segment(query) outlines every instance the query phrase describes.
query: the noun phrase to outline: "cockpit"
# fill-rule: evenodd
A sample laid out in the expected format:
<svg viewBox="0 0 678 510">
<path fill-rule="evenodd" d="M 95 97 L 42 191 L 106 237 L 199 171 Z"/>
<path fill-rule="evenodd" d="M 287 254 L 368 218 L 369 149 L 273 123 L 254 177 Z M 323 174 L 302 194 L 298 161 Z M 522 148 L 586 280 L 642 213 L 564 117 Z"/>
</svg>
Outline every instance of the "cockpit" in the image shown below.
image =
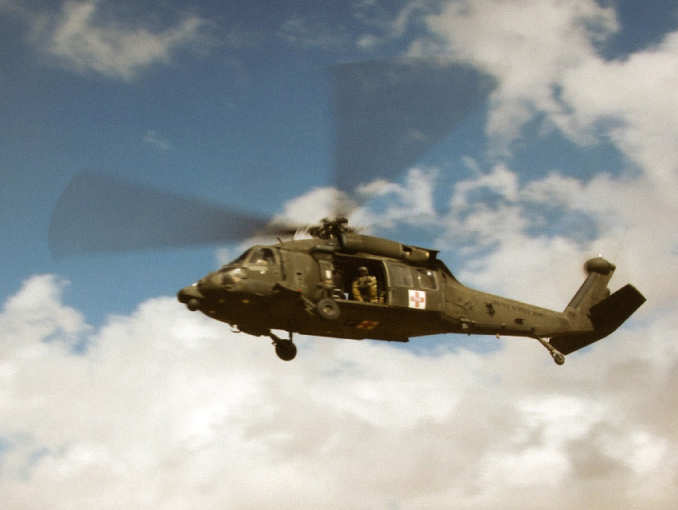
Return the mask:
<svg viewBox="0 0 678 510">
<path fill-rule="evenodd" d="M 246 260 L 250 264 L 271 266 L 275 265 L 275 258 L 272 249 L 267 247 L 259 247 L 257 248 L 253 248 L 249 251 L 249 255 Z"/>
<path fill-rule="evenodd" d="M 221 268 L 220 271 L 231 269 L 233 266 L 252 265 L 263 266 L 272 266 L 276 264 L 274 252 L 270 247 L 253 247 L 246 251 L 238 257 Z"/>
<path fill-rule="evenodd" d="M 249 281 L 248 285 L 255 285 L 259 282 L 268 281 L 280 274 L 276 271 L 277 261 L 275 252 L 271 247 L 259 246 L 248 249 L 238 257 L 202 279 L 198 283 L 199 288 L 206 293 L 240 289 L 244 281 Z"/>
</svg>

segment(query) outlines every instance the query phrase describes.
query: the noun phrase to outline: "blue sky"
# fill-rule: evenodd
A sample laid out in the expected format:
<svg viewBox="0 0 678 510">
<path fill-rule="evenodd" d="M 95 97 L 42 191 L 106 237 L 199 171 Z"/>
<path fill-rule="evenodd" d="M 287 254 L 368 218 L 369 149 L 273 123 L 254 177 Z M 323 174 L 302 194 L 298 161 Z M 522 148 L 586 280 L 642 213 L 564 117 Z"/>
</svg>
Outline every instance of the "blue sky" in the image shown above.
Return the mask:
<svg viewBox="0 0 678 510">
<path fill-rule="evenodd" d="M 3 241 L 0 262 L 0 497 L 12 507 L 51 507 L 234 508 L 281 506 L 299 508 L 432 508 L 458 501 L 460 508 L 569 508 L 672 507 L 678 501 L 675 426 L 677 302 L 678 214 L 678 7 L 666 1 L 529 0 L 278 2 L 149 2 L 0 0 L 0 229 Z M 173 297 L 176 291 L 240 252 L 246 243 L 53 259 L 46 243 L 51 212 L 71 178 L 83 170 L 96 171 L 172 193 L 262 215 L 306 223 L 320 219 L 335 193 L 336 111 L 333 65 L 399 57 L 445 57 L 494 81 L 492 92 L 451 132 L 395 176 L 362 189 L 371 199 L 353 213 L 351 222 L 379 235 L 437 249 L 461 282 L 491 292 L 561 310 L 582 281 L 581 263 L 600 252 L 618 264 L 613 290 L 631 281 L 649 298 L 633 319 L 612 337 L 573 357 L 559 370 L 535 341 L 442 337 L 407 347 L 323 339 L 299 339 L 299 359 L 283 365 L 265 340 L 232 334 L 227 326 L 186 311 Z M 428 78 L 421 93 L 452 103 L 457 96 L 445 88 L 432 95 Z M 389 133 L 407 127 L 392 119 Z M 355 151 L 368 162 L 371 150 Z"/>
</svg>

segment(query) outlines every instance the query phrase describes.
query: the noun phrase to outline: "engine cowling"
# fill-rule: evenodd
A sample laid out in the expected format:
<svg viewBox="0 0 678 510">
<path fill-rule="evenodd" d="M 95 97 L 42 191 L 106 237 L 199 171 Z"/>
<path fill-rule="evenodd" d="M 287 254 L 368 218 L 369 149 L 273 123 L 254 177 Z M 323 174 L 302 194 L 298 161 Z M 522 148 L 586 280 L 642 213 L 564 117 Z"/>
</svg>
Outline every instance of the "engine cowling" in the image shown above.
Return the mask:
<svg viewBox="0 0 678 510">
<path fill-rule="evenodd" d="M 351 254 L 360 253 L 391 258 L 415 264 L 424 264 L 435 260 L 437 251 L 411 246 L 386 239 L 376 237 L 350 233 L 343 233 L 339 239 L 342 250 Z"/>
</svg>

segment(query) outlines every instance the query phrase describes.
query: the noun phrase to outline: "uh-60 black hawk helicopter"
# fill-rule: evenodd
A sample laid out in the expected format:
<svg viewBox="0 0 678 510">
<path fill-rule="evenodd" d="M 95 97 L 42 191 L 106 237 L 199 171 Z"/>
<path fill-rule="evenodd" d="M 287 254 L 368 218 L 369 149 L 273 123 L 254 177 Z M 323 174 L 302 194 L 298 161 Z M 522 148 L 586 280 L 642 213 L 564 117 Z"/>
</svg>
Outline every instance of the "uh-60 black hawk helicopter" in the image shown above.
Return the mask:
<svg viewBox="0 0 678 510">
<path fill-rule="evenodd" d="M 252 247 L 235 260 L 180 291 L 177 298 L 189 308 L 229 324 L 250 335 L 272 337 L 277 355 L 284 360 L 292 360 L 298 351 L 293 341 L 293 333 L 361 340 L 366 339 L 400 342 L 408 342 L 410 337 L 449 333 L 514 336 L 534 338 L 547 348 L 558 365 L 563 364 L 567 355 L 605 337 L 614 331 L 644 303 L 645 299 L 630 283 L 610 295 L 608 284 L 616 266 L 601 257 L 590 259 L 585 265 L 588 276 L 563 312 L 553 311 L 469 288 L 460 283 L 437 256 L 438 252 L 377 237 L 358 234 L 348 227 L 346 218 L 324 219 L 321 226 L 308 229 L 313 238 L 278 242 L 273 245 Z M 352 292 L 352 282 L 359 278 L 359 269 L 366 270 L 376 281 L 376 298 L 362 299 Z M 289 339 L 280 339 L 271 330 L 289 331 Z"/>
<path fill-rule="evenodd" d="M 611 294 L 607 286 L 616 266 L 602 258 L 593 258 L 584 264 L 588 276 L 563 312 L 553 311 L 468 288 L 459 282 L 434 251 L 356 232 L 349 228 L 340 209 L 335 216 L 308 230 L 311 238 L 282 241 L 269 246 L 254 246 L 232 262 L 178 292 L 178 299 L 190 309 L 230 324 L 247 334 L 271 337 L 279 358 L 290 361 L 297 355 L 292 333 L 345 338 L 406 342 L 412 337 L 449 333 L 532 337 L 542 343 L 560 365 L 565 356 L 611 334 L 646 300 L 631 284 Z M 342 64 L 333 67 L 336 131 L 335 189 L 349 193 L 366 182 L 397 176 L 416 163 L 418 157 L 445 137 L 488 97 L 495 85 L 492 78 L 469 66 L 425 59 L 399 59 Z M 271 233 L 271 220 L 95 174 L 81 173 L 71 181 L 56 204 L 50 223 L 49 242 L 53 255 L 181 246 L 247 240 L 262 232 Z M 360 275 L 362 267 L 371 277 L 372 292 L 365 300 L 355 299 L 351 285 Z M 289 337 L 281 340 L 274 331 L 289 331 Z M 283 228 L 275 232 L 283 237 L 294 230 Z"/>
</svg>

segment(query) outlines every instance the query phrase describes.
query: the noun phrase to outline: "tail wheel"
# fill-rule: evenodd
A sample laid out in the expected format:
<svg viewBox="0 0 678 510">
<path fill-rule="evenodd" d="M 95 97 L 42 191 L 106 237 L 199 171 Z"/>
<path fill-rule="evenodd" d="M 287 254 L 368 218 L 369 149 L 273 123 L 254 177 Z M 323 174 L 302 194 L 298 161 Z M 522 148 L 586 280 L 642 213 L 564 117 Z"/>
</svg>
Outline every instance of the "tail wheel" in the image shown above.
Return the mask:
<svg viewBox="0 0 678 510">
<path fill-rule="evenodd" d="M 340 313 L 340 309 L 338 304 L 333 300 L 328 298 L 324 298 L 319 301 L 315 306 L 315 311 L 317 315 L 326 320 L 335 320 L 339 317 Z"/>
</svg>

